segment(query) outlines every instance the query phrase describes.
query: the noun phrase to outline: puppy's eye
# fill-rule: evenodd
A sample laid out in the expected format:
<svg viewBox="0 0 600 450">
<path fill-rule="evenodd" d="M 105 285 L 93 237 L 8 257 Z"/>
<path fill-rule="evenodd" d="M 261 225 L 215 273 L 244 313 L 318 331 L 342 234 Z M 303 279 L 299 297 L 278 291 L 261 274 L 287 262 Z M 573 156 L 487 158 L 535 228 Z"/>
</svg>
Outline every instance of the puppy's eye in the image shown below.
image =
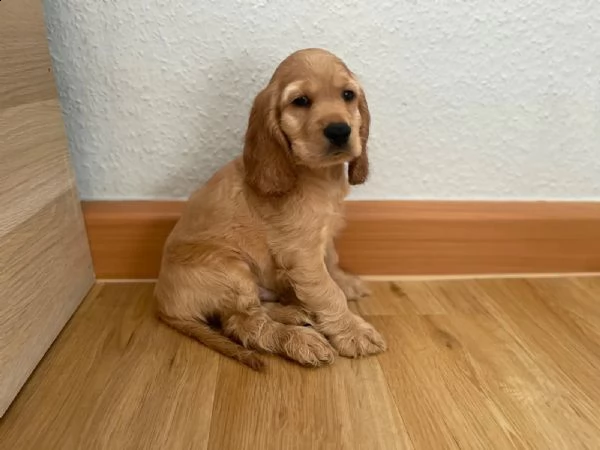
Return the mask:
<svg viewBox="0 0 600 450">
<path fill-rule="evenodd" d="M 295 105 L 301 107 L 306 107 L 310 106 L 310 99 L 306 96 L 301 96 L 296 98 L 291 102 Z"/>
<path fill-rule="evenodd" d="M 350 90 L 344 90 L 342 94 L 344 100 L 346 101 L 350 101 L 354 99 L 356 95 L 354 91 Z"/>
</svg>

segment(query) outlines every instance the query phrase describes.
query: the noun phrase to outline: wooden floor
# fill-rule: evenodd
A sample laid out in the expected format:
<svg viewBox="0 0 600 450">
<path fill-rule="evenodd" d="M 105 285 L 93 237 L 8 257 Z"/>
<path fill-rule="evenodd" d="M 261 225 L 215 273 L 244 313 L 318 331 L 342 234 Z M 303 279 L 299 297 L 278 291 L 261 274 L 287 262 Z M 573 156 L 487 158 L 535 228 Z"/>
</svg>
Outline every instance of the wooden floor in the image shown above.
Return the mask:
<svg viewBox="0 0 600 450">
<path fill-rule="evenodd" d="M 523 280 L 415 281 L 372 283 L 376 295 L 355 305 L 387 338 L 390 349 L 380 357 L 354 361 L 340 358 L 329 368 L 308 370 L 272 357 L 267 372 L 260 375 L 223 358 L 156 322 L 151 309 L 152 284 L 108 284 L 95 287 L 0 423 L 0 449 L 236 449 L 372 449 L 411 448 L 422 449 L 471 448 L 600 449 L 600 278 Z"/>
</svg>

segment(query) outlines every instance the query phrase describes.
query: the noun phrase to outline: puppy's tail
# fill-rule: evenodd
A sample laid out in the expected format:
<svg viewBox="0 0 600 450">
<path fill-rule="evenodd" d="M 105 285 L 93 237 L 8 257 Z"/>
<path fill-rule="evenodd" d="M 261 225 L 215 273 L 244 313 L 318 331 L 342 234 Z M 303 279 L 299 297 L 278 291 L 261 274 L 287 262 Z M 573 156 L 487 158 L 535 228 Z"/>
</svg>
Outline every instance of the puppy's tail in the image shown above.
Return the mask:
<svg viewBox="0 0 600 450">
<path fill-rule="evenodd" d="M 263 360 L 253 351 L 247 349 L 224 336 L 204 322 L 191 319 L 185 319 L 170 317 L 161 313 L 160 317 L 165 323 L 173 328 L 194 338 L 207 347 L 215 351 L 240 362 L 254 370 L 259 371 L 263 370 L 265 365 Z"/>
</svg>

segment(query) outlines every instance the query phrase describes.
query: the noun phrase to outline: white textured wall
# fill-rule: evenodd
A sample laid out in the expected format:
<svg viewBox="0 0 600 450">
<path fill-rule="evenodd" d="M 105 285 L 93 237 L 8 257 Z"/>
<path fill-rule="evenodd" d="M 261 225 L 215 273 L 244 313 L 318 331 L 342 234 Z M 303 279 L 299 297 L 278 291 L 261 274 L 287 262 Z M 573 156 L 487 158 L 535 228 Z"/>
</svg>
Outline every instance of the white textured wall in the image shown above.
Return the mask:
<svg viewBox="0 0 600 450">
<path fill-rule="evenodd" d="M 321 46 L 340 54 L 361 77 L 368 92 L 373 118 L 371 149 L 373 170 L 371 182 L 353 192 L 353 198 L 439 198 L 600 199 L 600 2 L 596 0 L 540 0 L 466 1 L 454 0 L 316 1 L 216 0 L 161 1 L 46 0 L 47 20 L 56 73 L 82 197 L 97 199 L 182 197 L 240 151 L 248 111 L 253 98 L 281 59 L 300 47 Z"/>
</svg>

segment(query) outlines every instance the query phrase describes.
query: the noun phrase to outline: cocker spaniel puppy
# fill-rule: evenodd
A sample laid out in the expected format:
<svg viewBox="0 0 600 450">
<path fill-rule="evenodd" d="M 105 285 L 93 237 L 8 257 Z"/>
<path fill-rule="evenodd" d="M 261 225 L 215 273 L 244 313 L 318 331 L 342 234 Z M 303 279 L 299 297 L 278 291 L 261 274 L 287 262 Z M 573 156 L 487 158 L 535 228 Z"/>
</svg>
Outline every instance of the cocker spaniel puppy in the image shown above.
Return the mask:
<svg viewBox="0 0 600 450">
<path fill-rule="evenodd" d="M 372 326 L 348 309 L 347 300 L 364 296 L 368 291 L 360 280 L 339 268 L 333 239 L 343 225 L 343 202 L 351 186 L 365 182 L 369 168 L 367 150 L 370 116 L 364 90 L 340 58 L 322 49 L 305 49 L 292 54 L 279 65 L 268 84 L 256 97 L 250 113 L 243 154 L 218 171 L 211 179 L 192 194 L 181 217 L 166 242 L 155 294 L 160 318 L 171 327 L 195 338 L 206 346 L 258 370 L 264 366 L 258 352 L 276 353 L 308 367 L 332 363 L 336 354 L 354 358 L 382 352 L 386 347 L 384 340 Z"/>
</svg>

